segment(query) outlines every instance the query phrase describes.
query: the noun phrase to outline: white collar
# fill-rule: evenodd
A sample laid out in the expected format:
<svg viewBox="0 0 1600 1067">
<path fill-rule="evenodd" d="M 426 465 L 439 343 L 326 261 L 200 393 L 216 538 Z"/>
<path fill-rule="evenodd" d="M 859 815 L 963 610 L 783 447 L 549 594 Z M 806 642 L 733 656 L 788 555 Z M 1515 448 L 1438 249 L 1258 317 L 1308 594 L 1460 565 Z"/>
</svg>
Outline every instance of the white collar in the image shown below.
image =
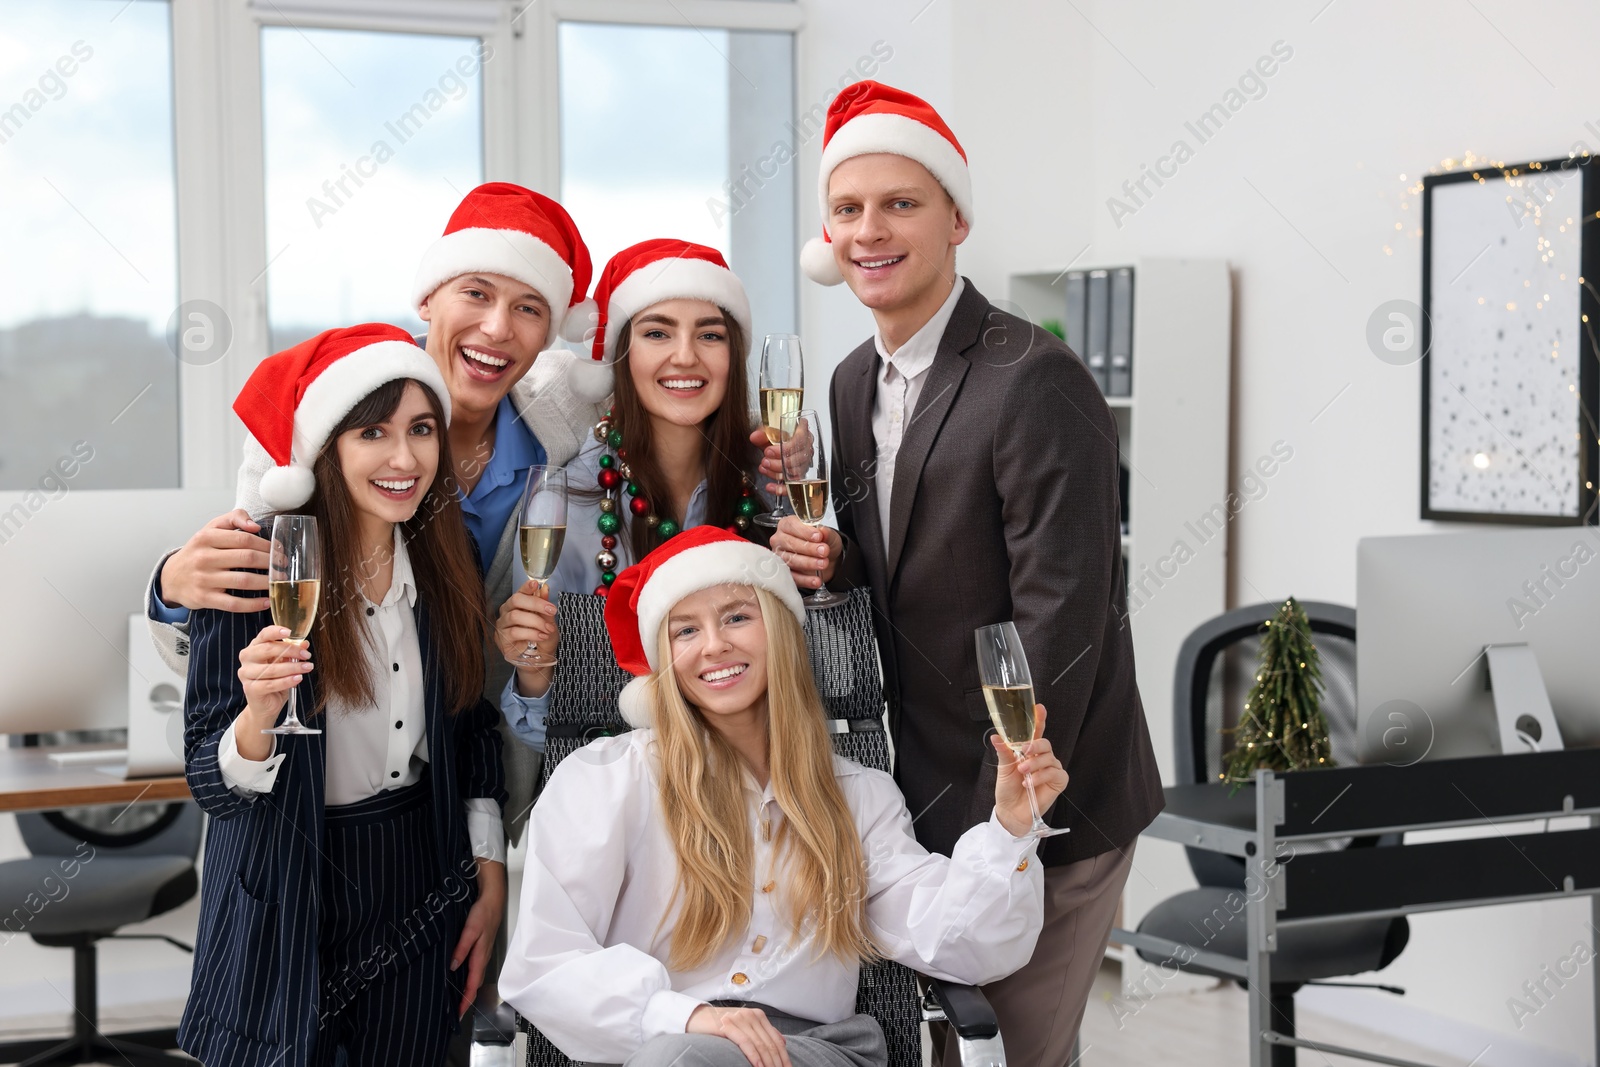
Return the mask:
<svg viewBox="0 0 1600 1067">
<path fill-rule="evenodd" d="M 891 366 L 901 375 L 907 378 L 914 378 L 930 367 L 936 357 L 939 345 L 958 301 L 964 290 L 964 279 L 958 275 L 949 295 L 932 317 L 890 357 L 880 329 L 875 329 L 874 342 L 877 353 L 886 370 Z"/>
<path fill-rule="evenodd" d="M 393 531 L 393 561 L 391 582 L 385 595 L 377 607 L 391 607 L 403 596 L 408 607 L 415 608 L 417 593 L 413 572 L 404 538 L 399 524 L 395 524 Z"/>
</svg>

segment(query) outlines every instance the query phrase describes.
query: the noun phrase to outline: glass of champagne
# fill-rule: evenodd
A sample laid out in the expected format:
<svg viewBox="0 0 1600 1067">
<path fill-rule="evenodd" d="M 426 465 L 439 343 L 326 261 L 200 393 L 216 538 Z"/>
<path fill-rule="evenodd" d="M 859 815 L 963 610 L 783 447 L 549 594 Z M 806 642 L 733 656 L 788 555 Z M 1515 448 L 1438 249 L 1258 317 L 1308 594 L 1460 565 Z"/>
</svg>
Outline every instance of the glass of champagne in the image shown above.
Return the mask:
<svg viewBox="0 0 1600 1067">
<path fill-rule="evenodd" d="M 1003 741 L 1019 760 L 1029 751 L 1036 726 L 1034 692 L 1024 651 L 1014 623 L 1008 621 L 978 628 L 975 633 L 980 680 L 992 723 Z M 1052 828 L 1043 819 L 1038 807 L 1031 777 L 1024 779 L 1032 811 L 1032 825 L 1027 836 L 1041 838 L 1070 832 L 1070 828 Z"/>
<path fill-rule="evenodd" d="M 279 515 L 274 518 L 271 537 L 269 561 L 269 600 L 274 623 L 291 631 L 286 644 L 300 645 L 305 641 L 313 625 L 320 598 L 321 553 L 318 526 L 315 517 L 300 515 Z M 295 687 L 288 690 L 286 716 L 281 724 L 263 730 L 264 733 L 286 735 L 323 733 L 320 729 L 305 726 L 297 716 L 296 691 Z"/>
<path fill-rule="evenodd" d="M 780 426 L 779 445 L 787 497 L 797 517 L 810 526 L 816 526 L 822 521 L 828 505 L 828 467 L 816 412 L 810 408 L 782 414 Z M 847 602 L 848 596 L 827 589 L 824 582 L 804 601 L 811 608 L 824 608 Z"/>
<path fill-rule="evenodd" d="M 799 337 L 792 334 L 768 334 L 763 344 L 759 380 L 759 391 L 762 427 L 770 444 L 781 444 L 784 415 L 798 411 L 802 403 L 804 379 L 802 350 Z M 775 527 L 786 513 L 781 495 L 772 512 L 755 516 L 754 521 L 764 526 Z"/>
<path fill-rule="evenodd" d="M 568 477 L 565 467 L 534 465 L 530 469 L 519 513 L 519 545 L 522 564 L 527 576 L 545 587 L 559 560 L 567 528 Z M 545 656 L 531 641 L 517 660 L 521 665 L 540 668 L 554 666 L 558 661 L 557 656 Z"/>
</svg>

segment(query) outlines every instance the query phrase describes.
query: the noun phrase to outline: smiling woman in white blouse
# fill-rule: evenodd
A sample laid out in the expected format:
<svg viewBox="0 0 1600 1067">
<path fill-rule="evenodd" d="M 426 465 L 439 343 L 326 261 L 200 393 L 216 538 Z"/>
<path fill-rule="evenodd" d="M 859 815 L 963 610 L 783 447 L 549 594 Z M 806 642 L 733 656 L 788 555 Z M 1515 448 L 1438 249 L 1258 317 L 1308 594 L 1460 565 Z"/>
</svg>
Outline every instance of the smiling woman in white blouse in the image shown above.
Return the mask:
<svg viewBox="0 0 1600 1067">
<path fill-rule="evenodd" d="M 519 918 L 499 981 L 499 992 L 572 1059 L 636 1067 L 880 1067 L 888 1061 L 882 1033 L 872 1018 L 853 1014 L 860 963 L 882 956 L 951 981 L 980 984 L 1006 976 L 1029 960 L 1042 922 L 1042 883 L 1022 776 L 1030 776 L 1045 807 L 1066 787 L 1066 774 L 1047 741 L 1037 739 L 1020 763 L 996 740 L 997 782 L 993 817 L 963 834 L 949 858 L 917 845 L 904 800 L 890 776 L 833 755 L 803 638 L 804 607 L 787 567 L 765 549 L 708 525 L 679 535 L 618 577 L 606 602 L 607 625 L 620 665 L 637 677 L 622 691 L 622 712 L 637 729 L 581 748 L 555 770 L 533 812 Z"/>
<path fill-rule="evenodd" d="M 276 511 L 311 515 L 320 529 L 320 587 L 310 601 L 309 643 L 285 643 L 292 634 L 267 612 L 194 611 L 185 708 L 186 772 L 193 796 L 212 819 L 208 828 L 192 986 L 178 1034 L 181 1047 L 210 1067 L 322 1067 L 337 1062 L 442 1065 L 448 1039 L 480 983 L 504 904 L 503 786 L 496 710 L 480 695 L 487 621 L 474 552 L 449 480 L 449 394 L 434 362 L 396 327 L 372 324 L 327 332 L 261 362 L 234 407 L 276 466 L 260 478 L 260 493 Z M 273 735 L 291 690 L 314 733 Z"/>
</svg>

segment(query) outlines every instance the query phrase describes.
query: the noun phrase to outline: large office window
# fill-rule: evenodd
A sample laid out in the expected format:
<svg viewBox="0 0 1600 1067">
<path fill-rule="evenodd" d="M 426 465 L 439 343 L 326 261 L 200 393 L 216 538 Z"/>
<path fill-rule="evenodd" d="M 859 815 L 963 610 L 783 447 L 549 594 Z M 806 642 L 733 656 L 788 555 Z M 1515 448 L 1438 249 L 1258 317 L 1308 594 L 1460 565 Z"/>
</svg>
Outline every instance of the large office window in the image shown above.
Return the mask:
<svg viewBox="0 0 1600 1067">
<path fill-rule="evenodd" d="M 620 249 L 645 238 L 679 237 L 719 248 L 750 292 L 757 346 L 764 332 L 791 332 L 796 324 L 795 163 L 793 37 L 787 33 L 565 22 L 560 27 L 561 198 L 583 231 L 598 264 Z"/>
<path fill-rule="evenodd" d="M 410 305 L 412 279 L 423 251 L 442 231 L 452 209 L 483 175 L 481 68 L 495 56 L 479 38 L 268 26 L 261 32 L 270 344 L 274 352 L 330 327 L 381 320 L 419 331 L 423 328 Z"/>
<path fill-rule="evenodd" d="M 169 6 L 159 0 L 61 0 L 46 4 L 0 0 L 0 294 L 0 490 L 24 490 L 65 481 L 73 488 L 158 488 L 179 484 L 178 362 L 165 339 L 177 302 L 171 35 Z"/>
</svg>

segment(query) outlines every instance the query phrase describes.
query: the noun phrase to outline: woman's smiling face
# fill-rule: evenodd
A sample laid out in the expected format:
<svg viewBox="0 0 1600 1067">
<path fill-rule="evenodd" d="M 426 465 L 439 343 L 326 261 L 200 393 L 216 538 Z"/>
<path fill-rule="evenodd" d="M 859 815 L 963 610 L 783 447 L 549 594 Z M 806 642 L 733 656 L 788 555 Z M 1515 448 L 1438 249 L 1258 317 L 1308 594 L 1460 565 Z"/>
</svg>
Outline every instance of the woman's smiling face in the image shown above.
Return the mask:
<svg viewBox="0 0 1600 1067">
<path fill-rule="evenodd" d="M 686 596 L 673 607 L 666 622 L 677 684 L 686 701 L 701 711 L 713 727 L 720 718 L 742 714 L 764 706 L 767 690 L 767 629 L 754 589 L 748 585 L 722 584 Z"/>
<path fill-rule="evenodd" d="M 718 410 L 727 392 L 731 354 L 726 315 L 712 302 L 692 299 L 674 299 L 653 304 L 633 316 L 629 323 L 628 372 L 640 403 L 652 417 L 682 426 L 698 426 Z"/>
</svg>

